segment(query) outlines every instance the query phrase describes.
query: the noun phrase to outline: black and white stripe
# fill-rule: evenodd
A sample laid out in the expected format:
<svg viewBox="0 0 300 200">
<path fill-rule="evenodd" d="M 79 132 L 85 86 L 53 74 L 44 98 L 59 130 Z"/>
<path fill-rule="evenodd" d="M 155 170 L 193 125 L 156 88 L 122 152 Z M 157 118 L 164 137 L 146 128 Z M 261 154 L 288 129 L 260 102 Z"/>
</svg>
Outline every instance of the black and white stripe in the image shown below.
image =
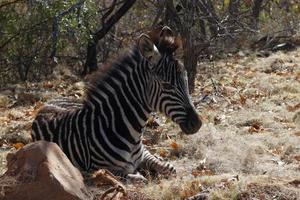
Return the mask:
<svg viewBox="0 0 300 200">
<path fill-rule="evenodd" d="M 173 121 L 179 124 L 183 130 L 195 132 L 195 122 L 188 122 L 191 120 L 198 120 L 197 115 L 188 95 L 186 73 L 181 64 L 170 54 L 162 53 L 157 62 L 153 62 L 150 58 L 144 55 L 142 47 L 137 45 L 132 51 L 111 66 L 106 72 L 102 72 L 92 83 L 87 91 L 85 100 L 81 103 L 66 99 L 53 101 L 46 105 L 38 114 L 32 125 L 32 134 L 33 140 L 44 140 L 56 142 L 67 155 L 74 165 L 83 170 L 96 170 L 100 168 L 106 168 L 115 174 L 124 177 L 130 174 L 135 174 L 140 166 L 149 169 L 153 169 L 161 173 L 175 172 L 174 167 L 161 161 L 146 150 L 141 141 L 142 133 L 151 112 L 160 111 L 171 117 Z M 151 40 L 144 35 L 143 40 Z M 156 53 L 152 43 L 152 51 Z M 194 127 L 187 127 L 193 123 Z M 149 41 L 146 44 L 149 49 Z M 189 116 L 192 111 L 192 119 Z"/>
</svg>

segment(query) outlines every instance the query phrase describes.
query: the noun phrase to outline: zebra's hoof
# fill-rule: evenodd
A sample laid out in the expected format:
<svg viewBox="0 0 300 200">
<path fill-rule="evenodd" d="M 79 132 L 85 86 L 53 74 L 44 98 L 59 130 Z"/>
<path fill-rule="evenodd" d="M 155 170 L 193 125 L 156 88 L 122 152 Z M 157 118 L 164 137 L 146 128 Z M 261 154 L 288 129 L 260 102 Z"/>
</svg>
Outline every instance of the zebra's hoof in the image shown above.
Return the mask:
<svg viewBox="0 0 300 200">
<path fill-rule="evenodd" d="M 174 166 L 172 164 L 168 163 L 167 162 L 167 166 L 161 173 L 165 175 L 176 175 L 176 170 Z"/>
<path fill-rule="evenodd" d="M 137 174 L 128 174 L 126 178 L 127 178 L 127 183 L 134 183 L 132 184 L 141 183 L 148 183 L 148 181 L 144 176 L 139 173 L 135 173 Z"/>
</svg>

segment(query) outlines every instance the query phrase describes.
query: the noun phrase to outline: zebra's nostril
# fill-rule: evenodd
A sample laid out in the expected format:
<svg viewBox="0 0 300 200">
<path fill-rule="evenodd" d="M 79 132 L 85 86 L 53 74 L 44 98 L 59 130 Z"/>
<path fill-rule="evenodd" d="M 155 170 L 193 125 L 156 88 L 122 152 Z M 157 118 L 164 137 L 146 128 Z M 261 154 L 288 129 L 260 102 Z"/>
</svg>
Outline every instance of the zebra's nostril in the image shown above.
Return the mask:
<svg viewBox="0 0 300 200">
<path fill-rule="evenodd" d="M 199 118 L 198 116 L 197 118 L 191 119 L 188 124 L 190 125 L 188 125 L 190 129 L 195 129 L 199 130 L 200 126 L 201 128 L 202 123 L 200 119 Z"/>
<path fill-rule="evenodd" d="M 188 110 L 187 108 L 187 117 L 186 122 L 180 125 L 181 129 L 187 134 L 193 134 L 197 132 L 201 127 L 202 126 L 202 122 L 199 116 L 193 108 L 189 108 Z"/>
</svg>

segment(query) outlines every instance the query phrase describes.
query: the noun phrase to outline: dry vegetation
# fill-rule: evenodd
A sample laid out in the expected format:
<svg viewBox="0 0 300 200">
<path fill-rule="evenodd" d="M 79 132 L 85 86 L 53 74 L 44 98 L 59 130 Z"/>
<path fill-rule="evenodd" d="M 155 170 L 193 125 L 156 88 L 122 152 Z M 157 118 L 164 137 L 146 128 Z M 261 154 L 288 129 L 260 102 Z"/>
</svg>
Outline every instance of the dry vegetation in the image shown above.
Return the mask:
<svg viewBox="0 0 300 200">
<path fill-rule="evenodd" d="M 182 135 L 176 124 L 159 115 L 146 131 L 144 142 L 151 151 L 171 161 L 177 168 L 177 176 L 168 178 L 158 178 L 151 180 L 149 184 L 143 185 L 128 185 L 129 191 L 135 191 L 130 196 L 141 199 L 182 199 L 195 195 L 200 192 L 208 194 L 211 199 L 300 199 L 300 50 L 289 52 L 277 52 L 266 58 L 260 58 L 251 53 L 240 52 L 219 61 L 199 63 L 199 72 L 197 76 L 196 89 L 192 96 L 195 104 L 202 117 L 204 124 L 197 134 L 190 136 Z M 55 80 L 14 85 L 9 85 L 7 89 L 0 92 L 0 176 L 5 170 L 5 157 L 8 152 L 13 151 L 30 141 L 30 126 L 37 109 L 48 99 L 62 95 L 81 98 L 83 90 L 83 82 L 63 66 L 58 66 L 54 74 Z"/>
</svg>

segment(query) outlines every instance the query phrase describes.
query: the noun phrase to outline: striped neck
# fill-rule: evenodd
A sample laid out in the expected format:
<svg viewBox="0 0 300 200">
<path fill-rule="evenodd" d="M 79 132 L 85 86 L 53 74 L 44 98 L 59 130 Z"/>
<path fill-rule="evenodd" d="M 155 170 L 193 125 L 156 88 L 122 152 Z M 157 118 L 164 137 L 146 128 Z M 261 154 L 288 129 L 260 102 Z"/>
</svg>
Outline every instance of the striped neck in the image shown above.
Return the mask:
<svg viewBox="0 0 300 200">
<path fill-rule="evenodd" d="M 148 90 L 153 84 L 154 79 L 151 74 L 149 63 L 139 52 L 135 47 L 131 52 L 111 65 L 104 73 L 100 72 L 87 90 L 84 108 L 91 110 L 97 116 L 104 119 L 106 126 L 116 130 L 118 132 L 118 127 L 125 124 L 133 138 L 137 142 L 139 142 L 142 130 L 146 124 L 146 122 L 149 117 L 152 110 L 149 101 L 150 99 Z"/>
</svg>

